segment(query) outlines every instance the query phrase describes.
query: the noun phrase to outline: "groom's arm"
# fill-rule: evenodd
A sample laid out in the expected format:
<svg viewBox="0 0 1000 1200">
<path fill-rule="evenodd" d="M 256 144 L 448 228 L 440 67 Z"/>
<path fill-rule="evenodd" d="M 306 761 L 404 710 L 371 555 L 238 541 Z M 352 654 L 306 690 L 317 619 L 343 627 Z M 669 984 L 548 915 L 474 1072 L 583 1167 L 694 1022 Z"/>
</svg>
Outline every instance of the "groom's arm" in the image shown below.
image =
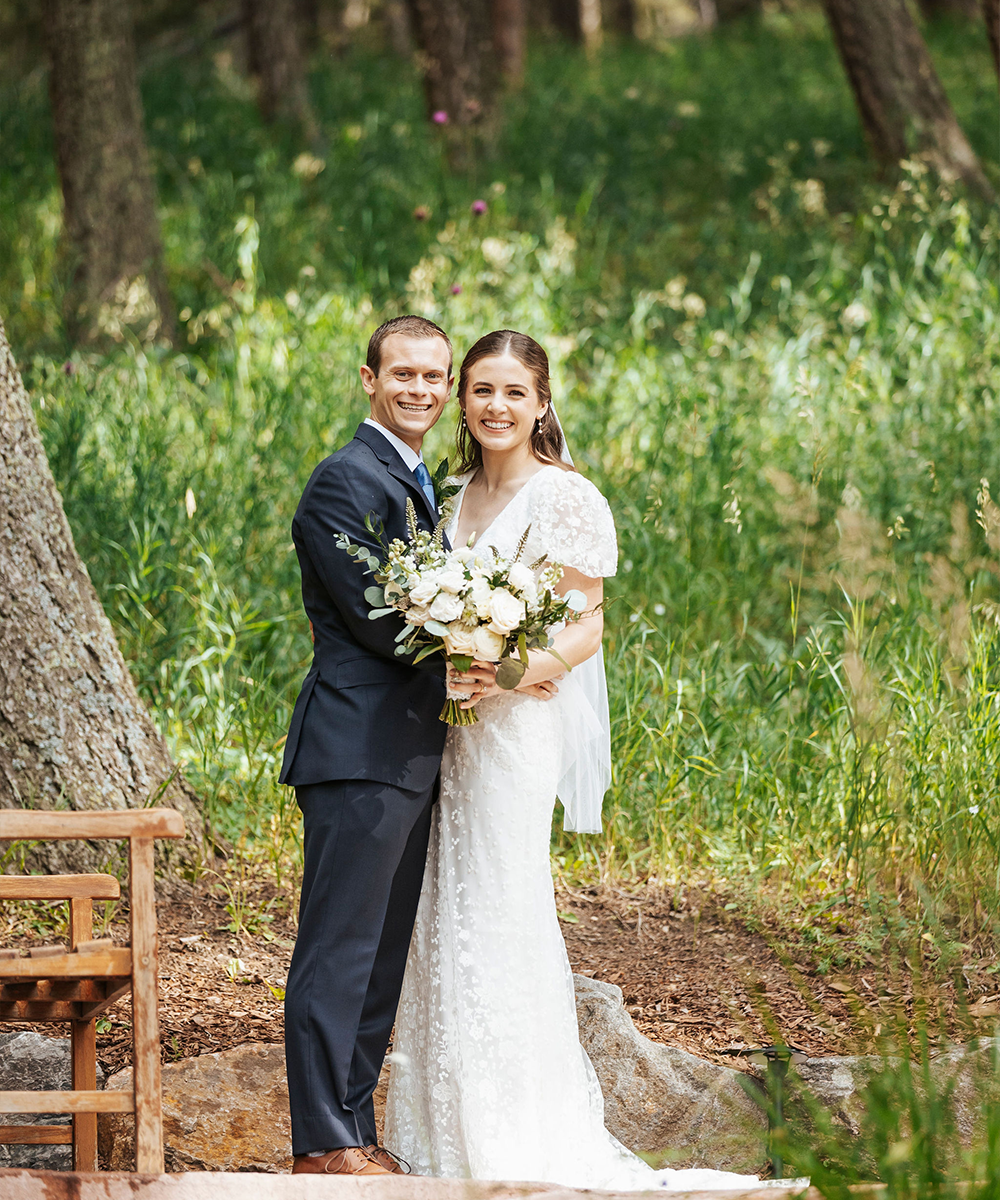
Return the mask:
<svg viewBox="0 0 1000 1200">
<path fill-rule="evenodd" d="M 299 527 L 313 566 L 356 642 L 366 649 L 403 665 L 413 665 L 409 657 L 395 656 L 396 636 L 404 626 L 402 615 L 388 615 L 375 620 L 367 618 L 372 606 L 364 598 L 364 590 L 374 584 L 373 576 L 336 544 L 339 535 L 346 534 L 352 544 L 364 547 L 381 560 L 385 553 L 364 523 L 370 513 L 376 525 L 388 517 L 387 497 L 377 478 L 342 460 L 328 466 L 313 483 L 307 503 L 299 515 Z M 417 667 L 439 675 L 442 669 L 440 657 L 435 655 L 421 661 Z"/>
</svg>

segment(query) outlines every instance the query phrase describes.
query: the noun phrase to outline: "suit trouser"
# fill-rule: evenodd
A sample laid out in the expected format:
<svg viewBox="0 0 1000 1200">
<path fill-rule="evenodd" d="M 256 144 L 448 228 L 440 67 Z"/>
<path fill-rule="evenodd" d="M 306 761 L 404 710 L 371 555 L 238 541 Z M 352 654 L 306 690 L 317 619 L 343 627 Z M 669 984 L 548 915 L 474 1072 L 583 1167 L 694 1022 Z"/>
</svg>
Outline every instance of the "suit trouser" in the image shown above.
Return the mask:
<svg viewBox="0 0 1000 1200">
<path fill-rule="evenodd" d="M 373 1098 L 396 1013 L 423 876 L 436 783 L 419 792 L 370 781 L 350 779 L 296 787 L 296 796 L 304 818 L 304 865 L 298 935 L 286 986 L 285 1009 L 286 1057 L 294 1155 L 373 1143 L 376 1139 Z"/>
</svg>

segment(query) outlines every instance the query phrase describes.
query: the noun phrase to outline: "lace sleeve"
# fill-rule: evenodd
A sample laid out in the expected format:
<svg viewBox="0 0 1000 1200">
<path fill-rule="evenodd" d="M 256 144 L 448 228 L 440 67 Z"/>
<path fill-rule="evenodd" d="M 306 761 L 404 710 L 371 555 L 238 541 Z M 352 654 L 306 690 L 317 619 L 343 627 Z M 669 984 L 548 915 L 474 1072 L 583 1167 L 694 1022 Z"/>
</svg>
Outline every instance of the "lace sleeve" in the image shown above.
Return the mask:
<svg viewBox="0 0 1000 1200">
<path fill-rule="evenodd" d="M 549 559 L 574 569 L 589 578 L 614 576 L 616 572 L 618 552 L 614 521 L 607 501 L 597 488 L 579 473 L 554 468 L 545 471 L 545 478 L 539 480 L 532 499 L 533 541 Z"/>
</svg>

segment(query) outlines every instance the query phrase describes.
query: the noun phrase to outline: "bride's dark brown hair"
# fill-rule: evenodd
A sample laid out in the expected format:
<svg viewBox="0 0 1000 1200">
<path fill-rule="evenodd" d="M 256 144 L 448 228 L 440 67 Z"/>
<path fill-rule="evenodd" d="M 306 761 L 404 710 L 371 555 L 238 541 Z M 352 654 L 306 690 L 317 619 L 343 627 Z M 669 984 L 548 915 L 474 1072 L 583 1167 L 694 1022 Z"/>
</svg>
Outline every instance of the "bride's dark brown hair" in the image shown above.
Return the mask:
<svg viewBox="0 0 1000 1200">
<path fill-rule="evenodd" d="M 479 339 L 466 354 L 460 368 L 458 394 L 460 402 L 464 400 L 471 369 L 480 359 L 508 354 L 515 358 L 531 373 L 539 399 L 547 406 L 544 415 L 537 420 L 530 439 L 530 448 L 533 455 L 542 462 L 560 464 L 565 443 L 552 408 L 548 358 L 542 346 L 529 336 L 510 330 L 493 331 Z M 482 466 L 482 449 L 480 444 L 471 434 L 465 421 L 463 407 L 457 437 L 457 445 L 460 458 L 457 473 L 464 473 Z"/>
</svg>

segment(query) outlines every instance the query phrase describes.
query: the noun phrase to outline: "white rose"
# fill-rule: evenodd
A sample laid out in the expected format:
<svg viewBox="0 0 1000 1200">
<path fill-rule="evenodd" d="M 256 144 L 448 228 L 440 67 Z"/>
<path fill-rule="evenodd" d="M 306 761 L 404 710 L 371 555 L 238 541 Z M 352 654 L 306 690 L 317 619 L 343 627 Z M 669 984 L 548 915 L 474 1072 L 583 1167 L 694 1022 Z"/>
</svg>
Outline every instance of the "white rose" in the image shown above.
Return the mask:
<svg viewBox="0 0 1000 1200">
<path fill-rule="evenodd" d="M 535 581 L 534 575 L 524 563 L 518 562 L 512 565 L 508 573 L 509 584 L 516 590 L 522 592 L 534 589 Z"/>
<path fill-rule="evenodd" d="M 428 607 L 424 605 L 414 605 L 407 610 L 405 614 L 405 621 L 410 624 L 423 626 L 430 617 L 430 611 Z"/>
<path fill-rule="evenodd" d="M 475 631 L 460 623 L 450 625 L 450 633 L 444 640 L 445 650 L 448 655 L 475 655 L 476 651 L 475 638 Z"/>
<path fill-rule="evenodd" d="M 451 569 L 443 571 L 438 577 L 438 584 L 440 588 L 449 593 L 454 594 L 461 592 L 467 582 L 461 569 Z"/>
<path fill-rule="evenodd" d="M 475 557 L 475 550 L 469 547 L 462 547 L 452 551 L 451 558 L 464 565 L 472 561 Z"/>
<path fill-rule="evenodd" d="M 413 604 L 420 606 L 430 604 L 440 590 L 436 576 L 424 577 L 410 592 L 410 599 Z"/>
<path fill-rule="evenodd" d="M 492 590 L 488 582 L 483 577 L 477 577 L 473 579 L 470 591 L 470 596 L 477 615 L 480 619 L 488 619 L 491 615 L 490 607 L 492 595 Z"/>
<path fill-rule="evenodd" d="M 495 662 L 499 660 L 503 653 L 505 646 L 505 638 L 488 627 L 479 627 L 474 634 L 474 657 L 483 661 Z"/>
<path fill-rule="evenodd" d="M 456 620 L 462 616 L 464 609 L 464 604 L 460 597 L 442 591 L 434 600 L 430 606 L 430 616 L 436 621 L 446 623 Z"/>
<path fill-rule="evenodd" d="M 506 589 L 495 589 L 490 598 L 489 615 L 491 619 L 491 628 L 498 633 L 506 635 L 519 625 L 525 617 L 525 603 Z"/>
</svg>

